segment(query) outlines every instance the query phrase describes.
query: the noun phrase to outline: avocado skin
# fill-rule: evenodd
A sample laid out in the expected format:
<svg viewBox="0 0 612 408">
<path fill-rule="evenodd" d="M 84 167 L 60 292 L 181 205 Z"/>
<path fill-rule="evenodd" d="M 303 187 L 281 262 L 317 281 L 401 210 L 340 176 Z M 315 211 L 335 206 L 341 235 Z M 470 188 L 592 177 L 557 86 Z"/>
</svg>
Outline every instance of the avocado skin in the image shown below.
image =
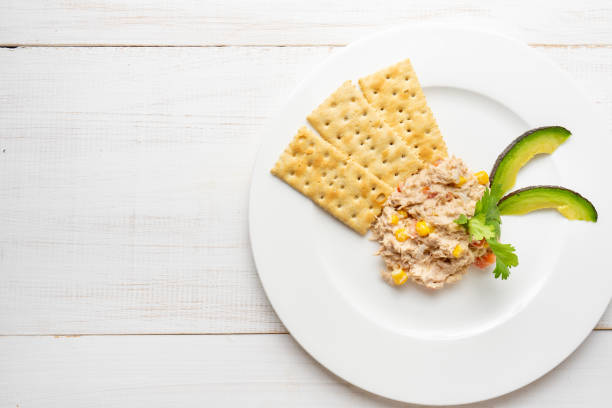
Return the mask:
<svg viewBox="0 0 612 408">
<path fill-rule="evenodd" d="M 598 214 L 596 209 L 590 201 L 577 192 L 560 186 L 543 185 L 532 186 L 519 189 L 512 192 L 503 197 L 498 203 L 498 207 L 502 215 L 517 214 L 504 211 L 507 207 L 507 205 L 511 203 L 515 206 L 522 204 L 530 204 L 530 198 L 541 198 L 545 195 L 552 195 L 557 197 L 564 204 L 554 203 L 550 202 L 550 205 L 543 206 L 519 213 L 522 214 L 538 209 L 547 208 L 554 208 L 558 210 L 560 206 L 569 206 L 575 211 L 582 214 L 582 218 L 571 218 L 562 213 L 567 219 L 575 219 L 596 222 L 598 218 Z"/>
<path fill-rule="evenodd" d="M 500 154 L 497 158 L 492 169 L 490 173 L 491 186 L 497 182 L 496 178 L 499 167 L 504 160 L 508 155 L 511 152 L 515 149 L 517 145 L 527 139 L 534 134 L 544 130 L 548 131 L 555 130 L 562 133 L 566 133 L 567 135 L 562 143 L 571 135 L 571 132 L 567 129 L 561 126 L 544 126 L 529 130 L 524 133 L 511 142 Z M 501 194 L 502 194 L 506 191 L 502 191 Z"/>
</svg>

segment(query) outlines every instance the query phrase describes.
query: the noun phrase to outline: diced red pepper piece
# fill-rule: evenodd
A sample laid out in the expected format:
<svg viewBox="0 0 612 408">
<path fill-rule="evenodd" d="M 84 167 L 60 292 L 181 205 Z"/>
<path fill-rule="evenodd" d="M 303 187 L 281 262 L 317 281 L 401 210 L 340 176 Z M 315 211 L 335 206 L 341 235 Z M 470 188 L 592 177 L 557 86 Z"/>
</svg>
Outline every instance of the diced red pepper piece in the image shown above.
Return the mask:
<svg viewBox="0 0 612 408">
<path fill-rule="evenodd" d="M 486 267 L 495 263 L 496 259 L 495 255 L 491 252 L 487 252 L 486 254 L 480 257 L 476 258 L 474 265 L 482 269 Z"/>
<path fill-rule="evenodd" d="M 471 244 L 472 246 L 480 248 L 481 247 L 483 247 L 486 241 L 487 240 L 483 238 L 483 239 L 476 241 L 472 241 Z"/>
</svg>

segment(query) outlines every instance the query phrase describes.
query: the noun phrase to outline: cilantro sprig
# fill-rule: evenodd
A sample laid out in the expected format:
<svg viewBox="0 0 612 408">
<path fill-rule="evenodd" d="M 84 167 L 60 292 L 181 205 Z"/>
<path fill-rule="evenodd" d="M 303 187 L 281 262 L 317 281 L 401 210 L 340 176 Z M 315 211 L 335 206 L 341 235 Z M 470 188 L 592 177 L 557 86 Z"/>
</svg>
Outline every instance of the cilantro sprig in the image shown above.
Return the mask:
<svg viewBox="0 0 612 408">
<path fill-rule="evenodd" d="M 509 244 L 504 244 L 498 241 L 501 231 L 501 218 L 497 203 L 501 195 L 498 186 L 494 185 L 492 189 L 486 188 L 484 193 L 480 200 L 476 203 L 474 215 L 471 218 L 463 214 L 453 221 L 465 228 L 473 241 L 479 241 L 485 239 L 496 258 L 496 266 L 493 272 L 495 278 L 507 279 L 510 274 L 510 268 L 518 265 L 518 258 L 515 252 L 515 248 Z"/>
</svg>

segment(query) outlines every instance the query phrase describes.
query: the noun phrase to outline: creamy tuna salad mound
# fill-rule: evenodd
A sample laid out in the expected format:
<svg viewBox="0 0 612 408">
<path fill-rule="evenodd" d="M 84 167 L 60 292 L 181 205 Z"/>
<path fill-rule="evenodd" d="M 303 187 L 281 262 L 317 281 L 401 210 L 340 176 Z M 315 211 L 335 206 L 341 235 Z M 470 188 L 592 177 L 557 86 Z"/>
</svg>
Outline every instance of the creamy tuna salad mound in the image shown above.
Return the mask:
<svg viewBox="0 0 612 408">
<path fill-rule="evenodd" d="M 373 238 L 381 244 L 378 253 L 383 259 L 387 268 L 381 275 L 388 283 L 398 285 L 403 283 L 409 278 L 415 282 L 433 289 L 441 288 L 444 284 L 458 281 L 476 259 L 485 254 L 487 250 L 480 242 L 472 243 L 467 231 L 453 221 L 462 214 L 473 215 L 476 203 L 482 196 L 485 188 L 467 168 L 460 158 L 450 157 L 426 168 L 406 179 L 388 199 L 380 215 L 372 226 Z"/>
</svg>

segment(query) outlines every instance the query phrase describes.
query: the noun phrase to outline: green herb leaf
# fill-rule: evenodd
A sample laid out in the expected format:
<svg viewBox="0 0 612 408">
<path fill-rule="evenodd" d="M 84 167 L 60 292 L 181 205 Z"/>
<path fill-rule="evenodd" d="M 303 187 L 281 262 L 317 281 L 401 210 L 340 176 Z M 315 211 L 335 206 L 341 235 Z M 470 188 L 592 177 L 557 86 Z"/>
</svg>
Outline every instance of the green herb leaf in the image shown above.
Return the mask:
<svg viewBox="0 0 612 408">
<path fill-rule="evenodd" d="M 501 261 L 497 258 L 495 268 L 493 272 L 494 276 L 496 279 L 500 277 L 500 275 L 502 280 L 506 280 L 509 276 L 510 275 L 510 271 L 508 267 Z"/>
<path fill-rule="evenodd" d="M 500 260 L 506 265 L 512 267 L 518 265 L 518 258 L 515 253 L 515 249 L 512 245 L 508 244 L 504 244 L 492 239 L 487 241 L 492 251 L 496 256 L 496 260 Z"/>
<path fill-rule="evenodd" d="M 467 216 L 465 214 L 461 214 L 458 218 L 454 220 L 454 222 L 460 225 L 462 225 L 467 224 L 468 220 Z"/>
<path fill-rule="evenodd" d="M 470 235 L 471 239 L 475 241 L 486 239 L 489 245 L 490 249 L 496 256 L 496 265 L 493 272 L 495 277 L 504 280 L 508 278 L 510 274 L 510 268 L 518 265 L 518 258 L 515 252 L 515 248 L 509 244 L 503 244 L 498 241 L 501 231 L 501 218 L 497 203 L 500 197 L 500 187 L 495 185 L 491 189 L 486 188 L 480 200 L 476 203 L 474 215 L 468 218 L 465 214 L 460 215 L 455 221 L 458 224 L 463 226 Z"/>
<path fill-rule="evenodd" d="M 499 184 L 493 184 L 491 187 L 491 195 L 496 205 L 501 198 L 502 198 L 503 192 L 501 189 L 501 184 L 497 183 Z"/>
<path fill-rule="evenodd" d="M 472 240 L 477 241 L 484 239 L 496 239 L 496 232 L 495 225 L 487 224 L 485 214 L 480 214 L 469 219 L 467 224 L 469 233 Z"/>
<path fill-rule="evenodd" d="M 474 217 L 481 215 L 479 214 L 484 214 L 485 220 L 486 223 L 493 226 L 497 237 L 499 237 L 501 229 L 500 227 L 501 223 L 501 218 L 499 210 L 497 206 L 497 199 L 493 193 L 489 188 L 486 188 L 481 199 L 477 202 Z"/>
<path fill-rule="evenodd" d="M 485 212 L 486 220 L 489 222 L 493 222 L 499 224 L 501 224 L 501 219 L 500 212 L 496 204 L 492 201 L 491 200 L 491 204 L 486 208 L 486 214 Z"/>
</svg>

